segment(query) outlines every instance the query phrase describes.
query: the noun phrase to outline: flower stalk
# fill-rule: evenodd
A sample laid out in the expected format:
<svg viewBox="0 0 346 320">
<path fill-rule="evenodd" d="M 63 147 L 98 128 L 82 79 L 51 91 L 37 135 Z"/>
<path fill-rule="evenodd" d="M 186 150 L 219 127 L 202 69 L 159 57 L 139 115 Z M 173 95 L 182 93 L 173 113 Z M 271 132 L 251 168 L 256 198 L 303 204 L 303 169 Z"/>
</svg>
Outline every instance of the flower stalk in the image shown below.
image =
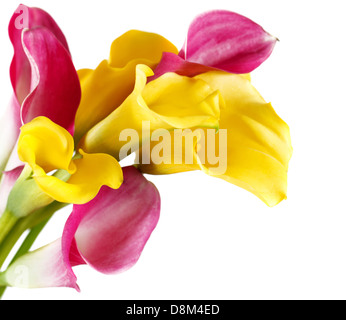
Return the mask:
<svg viewBox="0 0 346 320">
<path fill-rule="evenodd" d="M 6 232 L 6 236 L 3 236 L 0 242 L 0 271 L 8 256 L 11 252 L 14 246 L 25 231 L 29 230 L 28 234 L 17 251 L 9 264 L 10 265 L 20 257 L 28 252 L 36 239 L 45 226 L 56 212 L 70 204 L 60 203 L 55 201 L 44 208 L 40 209 L 28 216 L 23 218 L 17 218 L 10 214 L 6 214 L 7 218 L 4 217 L 1 223 L 7 225 Z M 0 272 L 0 299 L 7 285 L 1 282 L 2 277 Z M 10 222 L 11 223 L 6 223 L 6 219 Z M 3 231 L 0 231 L 1 236 Z"/>
</svg>

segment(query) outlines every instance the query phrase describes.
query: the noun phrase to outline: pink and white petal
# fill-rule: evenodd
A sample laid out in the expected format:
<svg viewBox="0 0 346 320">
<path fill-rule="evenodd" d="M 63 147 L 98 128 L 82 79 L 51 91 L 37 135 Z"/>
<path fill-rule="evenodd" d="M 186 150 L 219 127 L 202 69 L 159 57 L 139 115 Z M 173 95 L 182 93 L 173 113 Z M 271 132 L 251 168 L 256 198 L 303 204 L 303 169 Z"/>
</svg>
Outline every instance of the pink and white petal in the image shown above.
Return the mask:
<svg viewBox="0 0 346 320">
<path fill-rule="evenodd" d="M 31 80 L 31 91 L 22 104 L 21 116 L 24 124 L 39 116 L 43 116 L 47 117 L 57 124 L 63 127 L 73 135 L 75 115 L 80 102 L 81 94 L 79 79 L 70 55 L 66 49 L 48 29 L 39 27 L 31 30 L 27 30 L 23 32 L 23 44 L 24 50 L 30 62 L 32 71 Z"/>
<path fill-rule="evenodd" d="M 22 31 L 25 29 L 31 29 L 37 27 L 44 27 L 54 34 L 69 53 L 68 45 L 64 35 L 59 27 L 52 17 L 46 12 L 38 8 L 31 8 L 21 4 L 16 10 L 11 19 L 8 27 L 9 35 L 11 41 L 14 49 L 14 54 L 10 69 L 11 82 L 18 101 L 21 104 L 25 98 L 30 92 L 31 72 L 30 64 L 24 52 L 22 45 Z"/>
<path fill-rule="evenodd" d="M 18 167 L 23 166 L 26 164 L 19 159 L 18 150 L 18 138 L 13 148 L 5 168 L 5 171 L 10 171 Z"/>
<path fill-rule="evenodd" d="M 187 38 L 184 47 L 178 55 L 188 61 L 197 63 L 216 68 L 233 73 L 248 73 L 252 71 L 264 62 L 270 55 L 276 43 L 277 39 L 265 31 L 261 26 L 249 19 L 243 16 L 233 12 L 222 10 L 215 10 L 199 15 L 191 24 L 189 28 Z"/>
<path fill-rule="evenodd" d="M 10 103 L 7 108 L 0 121 L 0 134 L 1 138 L 0 145 L 0 176 L 1 178 L 1 173 L 5 168 L 13 150 L 20 132 L 21 123 L 20 116 L 20 107 L 14 94 L 11 99 Z"/>
<path fill-rule="evenodd" d="M 70 238 L 75 229 L 75 224 L 79 224 L 75 233 L 75 237 L 80 257 L 73 251 L 75 260 L 85 261 L 92 267 L 100 272 L 107 274 L 121 272 L 127 270 L 137 262 L 145 245 L 158 222 L 160 211 L 160 196 L 155 186 L 151 183 L 134 167 L 126 167 L 123 169 L 124 175 L 124 181 L 121 187 L 117 191 L 107 187 L 103 187 L 97 197 L 85 205 L 75 205 L 73 211 L 65 228 L 64 236 Z"/>
<path fill-rule="evenodd" d="M 134 167 L 124 167 L 124 183 L 120 188 L 115 190 L 108 187 L 103 187 L 95 199 L 84 205 L 75 205 L 72 213 L 66 222 L 62 238 L 46 246 L 24 255 L 16 260 L 4 273 L 0 274 L 0 283 L 4 285 L 26 288 L 61 287 L 70 287 L 80 291 L 72 267 L 87 263 L 97 270 L 106 274 L 124 271 L 134 265 L 138 260 L 145 245 L 158 222 L 160 211 L 160 196 L 155 186 L 144 178 L 142 174 Z"/>
<path fill-rule="evenodd" d="M 41 248 L 26 254 L 16 260 L 0 277 L 1 282 L 9 286 L 23 288 L 36 288 L 59 287 L 70 287 L 79 291 L 79 288 L 76 282 L 76 277 L 68 263 L 67 265 L 62 257 L 61 239 L 59 239 Z"/>
<path fill-rule="evenodd" d="M 0 215 L 3 213 L 6 208 L 7 202 L 8 197 L 15 183 L 19 177 L 24 167 L 25 166 L 21 166 L 11 170 L 3 172 L 3 176 L 1 181 L 0 190 Z"/>
</svg>

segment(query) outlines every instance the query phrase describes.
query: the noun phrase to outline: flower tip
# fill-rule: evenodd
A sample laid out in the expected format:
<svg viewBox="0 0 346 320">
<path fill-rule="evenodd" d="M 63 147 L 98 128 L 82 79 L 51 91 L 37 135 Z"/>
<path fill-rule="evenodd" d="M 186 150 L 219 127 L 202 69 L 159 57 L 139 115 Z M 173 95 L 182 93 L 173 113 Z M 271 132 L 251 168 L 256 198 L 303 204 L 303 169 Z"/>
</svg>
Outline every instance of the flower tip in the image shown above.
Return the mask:
<svg viewBox="0 0 346 320">
<path fill-rule="evenodd" d="M 79 294 L 81 291 L 79 286 L 76 282 L 72 288 L 75 289 Z"/>
</svg>

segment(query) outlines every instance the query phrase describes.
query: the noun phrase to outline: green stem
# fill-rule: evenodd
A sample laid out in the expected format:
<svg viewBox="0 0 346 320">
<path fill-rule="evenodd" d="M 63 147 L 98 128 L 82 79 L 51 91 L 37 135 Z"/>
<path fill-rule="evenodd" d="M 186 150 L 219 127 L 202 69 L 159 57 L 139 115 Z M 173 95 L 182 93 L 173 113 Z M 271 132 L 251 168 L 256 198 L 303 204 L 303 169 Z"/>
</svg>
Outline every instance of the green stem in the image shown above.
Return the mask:
<svg viewBox="0 0 346 320">
<path fill-rule="evenodd" d="M 11 264 L 20 257 L 28 252 L 40 233 L 48 222 L 50 218 L 48 218 L 37 225 L 31 229 L 29 233 L 25 239 L 17 252 L 10 263 Z"/>
<path fill-rule="evenodd" d="M 8 255 L 17 241 L 24 232 L 29 229 L 33 229 L 40 224 L 44 222 L 47 223 L 54 213 L 60 209 L 68 205 L 68 204 L 58 202 L 54 202 L 49 205 L 36 211 L 30 215 L 24 218 L 19 219 L 7 236 L 0 244 L 0 269 Z M 34 239 L 33 234 L 29 234 L 30 238 Z M 39 234 L 38 230 L 40 231 L 42 230 L 36 229 L 37 234 L 36 238 Z"/>
<path fill-rule="evenodd" d="M 49 218 L 37 225 L 37 226 L 33 227 L 25 239 L 17 252 L 11 261 L 9 265 L 10 265 L 16 260 L 20 257 L 28 252 L 38 236 L 48 222 Z M 1 284 L 1 276 L 0 279 L 0 300 L 3 295 L 7 287 L 6 285 Z"/>
<path fill-rule="evenodd" d="M 0 220 L 0 245 L 14 226 L 18 220 L 19 219 L 15 216 L 9 211 L 6 211 L 1 215 Z"/>
<path fill-rule="evenodd" d="M 1 299 L 7 287 L 5 286 L 1 286 L 0 289 L 0 299 Z"/>
<path fill-rule="evenodd" d="M 18 220 L 12 229 L 7 235 L 4 240 L 0 245 L 0 270 L 6 259 L 8 255 L 11 251 L 13 247 L 17 242 L 20 237 L 26 230 L 30 229 L 29 233 L 23 242 L 21 246 L 10 263 L 11 264 L 17 259 L 29 251 L 34 242 L 38 236 L 55 212 L 68 205 L 69 204 L 54 202 L 46 207 L 39 210 L 24 218 Z M 0 300 L 7 286 L 0 286 Z"/>
</svg>

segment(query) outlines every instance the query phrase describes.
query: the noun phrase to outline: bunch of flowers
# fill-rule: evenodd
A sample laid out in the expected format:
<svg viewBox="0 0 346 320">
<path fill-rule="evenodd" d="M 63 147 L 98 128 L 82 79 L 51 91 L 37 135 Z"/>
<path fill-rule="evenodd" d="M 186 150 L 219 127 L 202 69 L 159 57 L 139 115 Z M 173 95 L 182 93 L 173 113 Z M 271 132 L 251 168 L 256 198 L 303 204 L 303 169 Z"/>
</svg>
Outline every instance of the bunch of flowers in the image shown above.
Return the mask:
<svg viewBox="0 0 346 320">
<path fill-rule="evenodd" d="M 132 30 L 115 39 L 111 46 L 109 58 L 101 62 L 96 69 L 75 70 L 65 36 L 51 16 L 43 10 L 20 5 L 9 23 L 9 34 L 14 50 L 10 71 L 13 94 L 1 125 L 0 167 L 1 171 L 0 208 L 0 269 L 24 232 L 28 231 L 13 259 L 0 274 L 1 293 L 8 286 L 34 288 L 66 286 L 79 290 L 73 268 L 78 265 L 87 264 L 101 272 L 108 274 L 124 271 L 136 263 L 148 239 L 158 223 L 160 211 L 160 197 L 157 189 L 142 174 L 169 174 L 200 169 L 207 174 L 230 182 L 253 193 L 269 206 L 273 206 L 286 198 L 288 164 L 292 151 L 288 126 L 252 86 L 249 73 L 262 64 L 270 55 L 278 40 L 248 18 L 229 11 L 211 11 L 197 17 L 189 27 L 184 46 L 180 51 L 165 38 L 157 34 Z M 73 205 L 61 238 L 34 251 L 30 251 L 32 244 L 53 215 L 67 205 Z M 123 167 L 118 163 L 132 153 L 136 154 L 135 165 Z"/>
</svg>

